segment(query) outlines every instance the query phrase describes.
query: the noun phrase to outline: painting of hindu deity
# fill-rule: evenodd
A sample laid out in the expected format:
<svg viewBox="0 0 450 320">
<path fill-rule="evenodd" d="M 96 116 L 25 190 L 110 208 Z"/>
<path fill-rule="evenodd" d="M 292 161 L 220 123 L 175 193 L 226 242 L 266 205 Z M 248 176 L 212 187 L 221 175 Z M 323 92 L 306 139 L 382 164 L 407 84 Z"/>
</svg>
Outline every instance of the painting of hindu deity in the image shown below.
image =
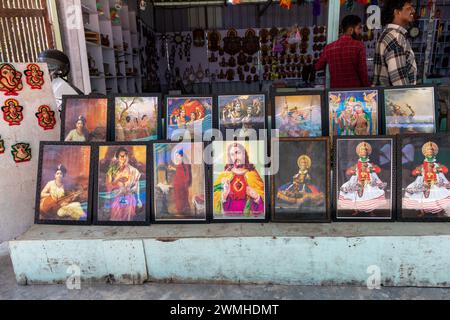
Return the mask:
<svg viewBox="0 0 450 320">
<path fill-rule="evenodd" d="M 449 180 L 450 152 L 450 135 L 446 134 L 435 135 L 429 134 L 411 137 L 405 135 L 400 139 L 399 148 L 399 156 L 401 160 L 399 175 L 399 181 L 401 181 L 401 193 L 399 196 L 400 219 L 404 220 L 449 220 L 450 214 L 450 184 Z"/>
<path fill-rule="evenodd" d="M 266 129 L 266 97 L 262 94 L 256 94 L 252 95 L 224 95 L 218 97 L 219 117 L 219 128 L 221 131 L 224 139 L 229 140 L 236 137 L 239 138 L 246 138 L 250 137 L 255 138 L 259 137 L 259 130 Z M 229 131 L 227 136 L 228 129 Z"/>
<path fill-rule="evenodd" d="M 278 141 L 279 147 L 272 150 L 278 150 L 277 155 L 272 153 L 272 220 L 282 222 L 324 222 L 329 221 L 329 147 L 328 138 L 282 138 Z M 273 165 L 275 159 L 278 161 L 278 165 Z M 280 164 L 282 160 L 283 165 Z"/>
<path fill-rule="evenodd" d="M 394 169 L 394 159 L 395 151 L 394 138 L 388 137 L 371 138 L 368 136 L 357 138 L 336 138 L 335 157 L 336 161 L 335 166 L 335 210 L 336 214 L 335 218 L 338 220 L 352 219 L 357 220 L 391 220 L 393 217 L 393 208 L 395 192 Z"/>
<path fill-rule="evenodd" d="M 97 164 L 96 169 L 96 177 L 94 191 L 95 197 L 95 206 L 94 223 L 102 224 L 142 225 L 149 222 L 149 210 L 147 210 L 147 202 L 150 197 L 147 197 L 147 156 L 148 146 L 137 143 L 116 143 L 112 144 L 99 145 L 96 157 Z"/>
<path fill-rule="evenodd" d="M 328 93 L 329 105 L 329 113 L 330 135 L 335 136 L 378 135 L 379 109 L 379 103 L 378 90 L 359 90 L 357 91 L 331 91 Z"/>
<path fill-rule="evenodd" d="M 148 141 L 160 139 L 160 129 L 159 118 L 160 112 L 159 101 L 159 97 L 155 96 L 114 96 L 114 114 L 115 141 L 123 142 L 126 141 Z"/>
<path fill-rule="evenodd" d="M 108 99 L 85 96 L 65 96 L 63 99 L 62 118 L 61 135 L 61 139 L 67 142 L 105 142 L 108 138 Z"/>
<path fill-rule="evenodd" d="M 296 93 L 295 95 L 278 95 L 274 97 L 274 101 L 273 116 L 275 128 L 279 130 L 279 137 L 318 137 L 322 136 L 323 127 L 322 126 L 322 111 L 323 95 L 319 93 L 300 94 Z"/>
<path fill-rule="evenodd" d="M 203 139 L 203 134 L 212 128 L 212 115 L 213 97 L 167 97 L 167 139 L 172 140 L 180 140 L 181 138 L 196 139 Z M 188 137 L 185 136 L 186 132 L 189 132 L 190 136 Z"/>
<path fill-rule="evenodd" d="M 206 222 L 207 203 L 206 194 L 206 171 L 203 159 L 204 144 L 202 142 L 186 143 L 182 142 L 178 143 L 168 143 L 162 142 L 153 144 L 153 155 L 154 175 L 153 179 L 154 199 L 154 222 Z"/>
<path fill-rule="evenodd" d="M 37 188 L 36 215 L 36 223 L 63 224 L 86 224 L 90 223 L 90 213 L 91 203 L 90 192 L 91 180 L 90 176 L 91 160 L 91 146 L 78 143 L 71 145 L 64 143 L 41 142 L 40 153 Z"/>
<path fill-rule="evenodd" d="M 408 88 L 384 89 L 384 96 L 385 122 L 386 130 L 386 134 L 393 135 L 415 133 L 434 133 L 436 130 L 436 113 L 434 87 L 406 87 Z"/>
<path fill-rule="evenodd" d="M 212 146 L 213 152 L 213 220 L 262 220 L 266 219 L 266 209 L 267 205 L 266 196 L 266 186 L 264 165 L 265 155 L 265 142 L 260 140 L 253 140 L 249 141 L 214 141 Z"/>
</svg>

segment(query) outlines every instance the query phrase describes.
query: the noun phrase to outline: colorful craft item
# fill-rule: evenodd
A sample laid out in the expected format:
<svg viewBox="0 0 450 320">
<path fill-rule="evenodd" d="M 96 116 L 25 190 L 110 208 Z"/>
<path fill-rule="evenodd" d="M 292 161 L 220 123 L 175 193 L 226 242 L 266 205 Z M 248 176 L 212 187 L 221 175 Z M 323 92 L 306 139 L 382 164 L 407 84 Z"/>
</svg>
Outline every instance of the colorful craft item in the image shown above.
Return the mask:
<svg viewBox="0 0 450 320">
<path fill-rule="evenodd" d="M 26 69 L 24 73 L 26 77 L 26 81 L 29 86 L 33 89 L 38 89 L 40 90 L 44 84 L 44 73 L 37 64 L 29 64 Z"/>
<path fill-rule="evenodd" d="M 0 109 L 3 111 L 3 117 L 5 121 L 9 123 L 10 126 L 13 126 L 20 125 L 23 119 L 23 108 L 16 99 L 9 99 L 5 101 L 5 105 Z"/>
<path fill-rule="evenodd" d="M 22 73 L 16 70 L 12 64 L 6 63 L 2 63 L 0 66 L 0 91 L 4 91 L 6 96 L 17 96 L 18 94 L 17 92 L 23 89 L 22 78 Z"/>
<path fill-rule="evenodd" d="M 31 160 L 31 149 L 30 144 L 26 143 L 18 143 L 12 146 L 12 151 L 11 151 L 13 158 L 16 163 L 20 163 L 27 162 Z"/>
<path fill-rule="evenodd" d="M 55 112 L 51 110 L 52 109 L 48 106 L 46 105 L 42 105 L 38 108 L 38 112 L 35 114 L 38 120 L 38 124 L 45 130 L 49 130 L 53 129 L 56 124 Z"/>
<path fill-rule="evenodd" d="M 5 151 L 5 147 L 4 142 L 3 138 L 2 140 L 0 135 L 0 154 L 3 154 Z"/>
<path fill-rule="evenodd" d="M 292 0 L 280 0 L 280 7 L 282 8 L 291 9 L 292 5 Z"/>
</svg>

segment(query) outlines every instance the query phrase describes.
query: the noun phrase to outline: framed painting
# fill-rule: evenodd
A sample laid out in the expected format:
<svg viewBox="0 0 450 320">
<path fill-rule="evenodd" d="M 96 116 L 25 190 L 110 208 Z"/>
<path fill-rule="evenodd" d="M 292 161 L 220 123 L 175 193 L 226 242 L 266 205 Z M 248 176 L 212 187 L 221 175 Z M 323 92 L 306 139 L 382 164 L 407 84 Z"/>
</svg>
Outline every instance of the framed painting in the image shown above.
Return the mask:
<svg viewBox="0 0 450 320">
<path fill-rule="evenodd" d="M 302 91 L 302 92 L 275 94 L 272 99 L 272 107 L 271 111 L 272 121 L 272 128 L 279 130 L 279 138 L 294 137 L 320 137 L 326 135 L 326 128 L 323 124 L 323 119 L 325 118 L 324 97 L 323 91 Z"/>
<path fill-rule="evenodd" d="M 149 162 L 149 152 L 150 148 L 147 144 L 140 142 L 114 142 L 112 143 L 96 143 L 94 153 L 94 203 L 93 218 L 94 224 L 101 225 L 148 225 L 150 222 L 150 203 Z"/>
<path fill-rule="evenodd" d="M 450 134 L 425 134 L 423 135 L 403 135 L 399 136 L 397 163 L 398 169 L 398 175 L 397 179 L 401 185 L 398 189 L 398 204 L 399 220 L 408 221 L 450 221 L 450 186 L 448 169 L 450 165 Z"/>
<path fill-rule="evenodd" d="M 394 219 L 396 189 L 395 176 L 395 137 L 391 136 L 376 137 L 370 136 L 362 136 L 360 137 L 339 137 L 335 139 L 334 148 L 334 157 L 335 161 L 334 174 L 334 217 L 336 221 L 389 221 Z"/>
<path fill-rule="evenodd" d="M 327 92 L 328 100 L 328 110 L 329 132 L 331 136 L 356 136 L 377 135 L 379 132 L 379 122 L 380 118 L 379 109 L 379 91 L 375 88 L 364 88 L 356 90 L 349 89 L 337 90 L 330 90 Z"/>
<path fill-rule="evenodd" d="M 386 89 L 383 90 L 384 114 L 383 120 L 384 128 L 384 132 L 389 135 L 406 134 L 417 133 L 421 134 L 428 133 L 435 133 L 437 126 L 437 112 L 435 90 L 435 86 L 405 86 Z"/>
<path fill-rule="evenodd" d="M 248 94 L 222 95 L 217 96 L 218 115 L 218 128 L 221 132 L 224 140 L 229 140 L 246 138 L 251 140 L 255 140 L 259 138 L 263 138 L 260 131 L 268 128 L 267 123 L 267 96 L 264 94 Z"/>
<path fill-rule="evenodd" d="M 40 142 L 40 150 L 37 183 L 35 223 L 40 224 L 65 224 L 86 225 L 91 224 L 92 198 L 92 149 L 91 145 L 82 143 L 48 142 Z"/>
<path fill-rule="evenodd" d="M 328 137 L 318 138 L 281 138 L 272 142 L 271 187 L 271 209 L 272 221 L 279 222 L 330 222 L 330 172 L 329 139 Z M 278 155 L 275 159 L 275 154 L 282 155 L 282 159 Z M 278 147 L 273 146 L 277 143 Z"/>
<path fill-rule="evenodd" d="M 137 142 L 157 140 L 162 138 L 162 117 L 161 96 L 153 94 L 125 95 L 121 94 L 119 95 L 114 95 L 110 98 L 111 108 L 110 106 L 111 114 L 114 141 L 120 142 L 135 141 Z"/>
<path fill-rule="evenodd" d="M 156 223 L 203 223 L 207 222 L 207 214 L 209 202 L 207 194 L 208 188 L 207 169 L 204 160 L 203 154 L 205 149 L 203 142 L 179 142 L 160 141 L 152 143 L 153 179 L 152 196 L 153 202 L 152 211 L 153 209 L 152 221 Z"/>
<path fill-rule="evenodd" d="M 212 195 L 213 201 L 212 222 L 262 222 L 267 221 L 268 203 L 268 196 L 269 190 L 266 171 L 266 142 L 263 140 L 238 140 L 234 141 L 213 141 L 212 144 Z"/>
<path fill-rule="evenodd" d="M 108 115 L 108 100 L 106 97 L 86 96 L 78 96 L 63 96 L 62 110 L 61 117 L 62 121 L 61 126 L 61 140 L 67 142 L 106 142 L 110 137 L 108 136 L 109 130 Z"/>
<path fill-rule="evenodd" d="M 204 133 L 212 129 L 213 127 L 213 104 L 214 98 L 211 96 L 168 96 L 166 99 L 166 136 L 168 140 L 177 141 L 183 139 L 190 140 L 194 139 L 198 141 L 202 141 Z M 186 132 L 189 132 L 189 136 L 185 136 Z"/>
</svg>

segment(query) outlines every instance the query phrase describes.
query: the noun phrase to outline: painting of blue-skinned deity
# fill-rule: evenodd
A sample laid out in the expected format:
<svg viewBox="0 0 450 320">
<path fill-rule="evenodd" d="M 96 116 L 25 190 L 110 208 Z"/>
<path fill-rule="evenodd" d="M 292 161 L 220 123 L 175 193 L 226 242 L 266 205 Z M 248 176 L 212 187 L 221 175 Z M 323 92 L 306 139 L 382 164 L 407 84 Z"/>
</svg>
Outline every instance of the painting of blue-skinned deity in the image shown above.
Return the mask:
<svg viewBox="0 0 450 320">
<path fill-rule="evenodd" d="M 205 132 L 212 129 L 212 119 L 213 97 L 168 97 L 167 100 L 167 139 L 177 141 L 183 138 L 186 138 L 186 131 L 189 131 L 188 139 L 194 139 L 201 140 Z"/>
<path fill-rule="evenodd" d="M 321 108 L 322 102 L 322 94 L 306 94 L 304 95 L 294 95 L 276 96 L 274 99 L 274 107 L 275 111 L 274 113 L 275 129 L 279 129 L 279 137 L 318 137 L 322 136 L 322 112 Z"/>
<path fill-rule="evenodd" d="M 330 136 L 350 136 L 377 135 L 379 131 L 378 120 L 379 122 L 379 99 L 378 90 L 360 90 L 356 91 L 331 91 L 328 93 L 329 105 L 329 112 Z"/>
<path fill-rule="evenodd" d="M 329 147 L 328 138 L 281 138 L 278 143 L 278 148 L 272 148 L 272 220 L 280 222 L 324 222 L 329 221 Z M 276 155 L 282 155 L 282 159 Z"/>
</svg>

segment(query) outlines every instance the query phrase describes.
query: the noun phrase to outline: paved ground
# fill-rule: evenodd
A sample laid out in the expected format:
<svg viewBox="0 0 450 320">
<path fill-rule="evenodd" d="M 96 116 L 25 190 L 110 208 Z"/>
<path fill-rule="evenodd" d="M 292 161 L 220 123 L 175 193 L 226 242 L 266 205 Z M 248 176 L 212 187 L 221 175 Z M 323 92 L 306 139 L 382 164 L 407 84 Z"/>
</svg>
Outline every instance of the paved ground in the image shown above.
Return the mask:
<svg viewBox="0 0 450 320">
<path fill-rule="evenodd" d="M 383 288 L 379 290 L 369 290 L 364 288 L 348 287 L 313 287 L 266 285 L 261 286 L 249 285 L 192 285 L 170 284 L 147 284 L 140 286 L 124 286 L 100 284 L 96 285 L 82 285 L 81 290 L 69 290 L 64 286 L 48 285 L 36 286 L 17 286 L 9 256 L 1 255 L 0 251 L 0 299 L 31 299 L 35 300 L 46 299 L 140 299 L 152 300 L 163 299 L 180 299 L 185 300 L 194 299 L 209 300 L 232 299 L 254 299 L 258 300 L 307 299 L 349 299 L 353 300 L 370 299 L 396 300 L 401 299 L 450 299 L 450 289 L 428 288 Z"/>
</svg>

